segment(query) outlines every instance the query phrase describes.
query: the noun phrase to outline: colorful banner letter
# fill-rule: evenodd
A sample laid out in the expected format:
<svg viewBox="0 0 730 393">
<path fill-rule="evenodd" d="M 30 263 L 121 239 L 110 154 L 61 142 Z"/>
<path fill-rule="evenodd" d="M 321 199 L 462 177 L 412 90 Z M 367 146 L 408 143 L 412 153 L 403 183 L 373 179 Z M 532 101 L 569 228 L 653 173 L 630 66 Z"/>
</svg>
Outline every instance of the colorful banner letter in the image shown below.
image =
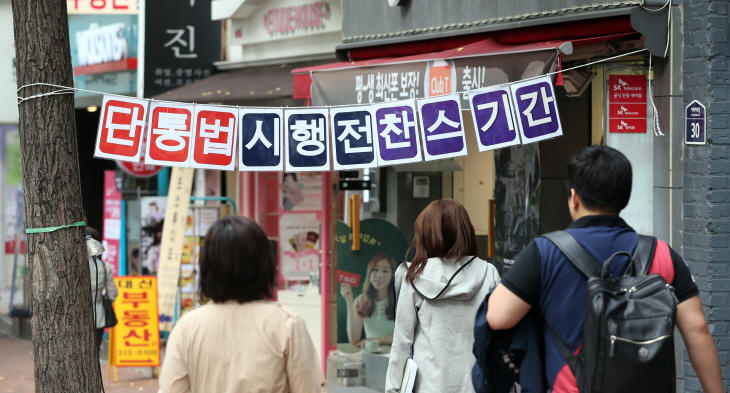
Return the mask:
<svg viewBox="0 0 730 393">
<path fill-rule="evenodd" d="M 153 102 L 150 107 L 151 117 L 148 125 L 145 163 L 182 167 L 190 167 L 190 150 L 192 131 L 195 127 L 194 105 L 177 106 L 159 102 Z"/>
<path fill-rule="evenodd" d="M 142 140 L 149 101 L 105 95 L 103 99 L 94 156 L 98 158 L 103 158 L 134 162 L 139 162 L 142 149 Z"/>
<path fill-rule="evenodd" d="M 283 109 L 254 109 L 246 110 L 242 108 L 239 112 L 239 121 L 241 129 L 239 137 L 239 166 L 240 170 L 263 171 L 283 171 L 283 151 L 282 147 Z"/>
<path fill-rule="evenodd" d="M 330 171 L 329 155 L 328 126 L 328 109 L 296 109 L 286 111 L 286 136 L 285 140 L 286 150 L 286 172 L 315 171 Z"/>
<path fill-rule="evenodd" d="M 206 106 L 195 106 L 195 131 L 191 148 L 192 156 L 190 167 L 195 168 L 223 170 L 233 170 L 235 166 L 235 151 L 236 143 L 238 110 L 234 108 L 229 108 Z"/>
<path fill-rule="evenodd" d="M 374 105 L 373 109 L 377 139 L 378 165 L 383 166 L 421 161 L 419 134 L 416 128 L 416 112 L 413 100 Z"/>
<path fill-rule="evenodd" d="M 514 104 L 517 111 L 517 117 L 523 144 L 531 143 L 556 137 L 562 135 L 562 129 L 556 103 L 552 82 L 549 76 L 539 78 L 511 84 Z"/>
<path fill-rule="evenodd" d="M 377 167 L 376 143 L 374 143 L 373 128 L 373 115 L 369 107 L 354 107 L 352 108 L 342 108 L 330 110 L 333 131 L 332 140 L 334 164 L 334 170 L 345 170 Z"/>
<path fill-rule="evenodd" d="M 470 91 L 468 95 L 478 144 L 480 152 L 516 145 L 520 143 L 514 111 L 512 105 L 512 99 L 509 85 L 499 85 L 492 87 Z"/>
<path fill-rule="evenodd" d="M 421 120 L 420 125 L 421 133 L 424 143 L 424 159 L 428 161 L 462 156 L 467 154 L 467 150 L 459 95 L 456 94 L 418 100 L 419 115 Z"/>
</svg>

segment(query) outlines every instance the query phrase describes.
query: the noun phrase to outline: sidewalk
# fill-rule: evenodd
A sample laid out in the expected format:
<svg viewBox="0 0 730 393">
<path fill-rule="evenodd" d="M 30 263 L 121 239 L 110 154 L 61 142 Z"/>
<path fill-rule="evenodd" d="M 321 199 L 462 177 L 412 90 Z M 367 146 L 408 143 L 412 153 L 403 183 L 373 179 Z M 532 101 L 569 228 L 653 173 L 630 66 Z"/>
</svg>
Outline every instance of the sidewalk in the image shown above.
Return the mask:
<svg viewBox="0 0 730 393">
<path fill-rule="evenodd" d="M 29 341 L 16 339 L 11 337 L 0 335 L 0 393 L 34 393 L 33 364 L 32 343 Z M 109 393 L 157 392 L 158 388 L 157 379 L 149 378 L 150 369 L 119 368 L 118 375 L 119 382 L 113 382 L 113 371 L 111 381 L 107 376 L 108 363 L 102 360 L 101 367 L 105 391 Z"/>
</svg>

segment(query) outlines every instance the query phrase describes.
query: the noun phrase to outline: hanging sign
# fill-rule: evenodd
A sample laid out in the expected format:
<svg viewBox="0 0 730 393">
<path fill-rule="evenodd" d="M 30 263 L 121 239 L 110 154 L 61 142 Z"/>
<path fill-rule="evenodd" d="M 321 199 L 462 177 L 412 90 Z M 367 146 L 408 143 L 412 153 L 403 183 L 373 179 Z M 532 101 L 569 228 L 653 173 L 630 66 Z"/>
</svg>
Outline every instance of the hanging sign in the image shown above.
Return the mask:
<svg viewBox="0 0 730 393">
<path fill-rule="evenodd" d="M 420 147 L 419 134 L 416 128 L 416 112 L 413 100 L 379 104 L 373 106 L 376 135 L 378 145 L 377 149 L 379 166 L 384 166 L 422 161 Z"/>
<path fill-rule="evenodd" d="M 317 171 L 330 171 L 328 131 L 328 109 L 294 109 L 286 111 L 286 136 L 285 140 L 286 150 L 286 172 Z"/>
<path fill-rule="evenodd" d="M 150 106 L 151 117 L 148 126 L 146 141 L 150 141 L 146 145 L 145 163 L 185 167 L 190 167 L 190 148 L 192 131 L 195 127 L 194 105 L 172 105 L 168 103 L 154 102 Z"/>
<path fill-rule="evenodd" d="M 284 118 L 282 109 L 240 109 L 239 114 L 240 131 L 239 140 L 239 166 L 242 170 L 269 171 L 283 171 L 283 152 L 281 146 L 282 127 Z"/>
<path fill-rule="evenodd" d="M 685 125 L 685 143 L 693 145 L 706 145 L 706 107 L 699 102 L 700 101 L 694 100 L 685 109 L 686 118 Z"/>
<path fill-rule="evenodd" d="M 140 178 L 146 178 L 154 176 L 158 174 L 165 167 L 145 163 L 146 159 L 142 156 L 141 162 L 136 163 L 123 161 L 116 161 L 117 167 L 124 171 L 126 173 L 132 176 Z"/>
<path fill-rule="evenodd" d="M 552 81 L 548 75 L 541 78 L 518 82 L 510 85 L 514 105 L 517 111 L 517 116 L 522 142 L 526 144 L 549 139 L 562 135 L 562 129 L 558 113 Z"/>
<path fill-rule="evenodd" d="M 115 277 L 115 282 L 119 291 L 114 303 L 114 309 L 119 323 L 112 329 L 112 349 L 110 362 L 117 367 L 152 367 L 160 365 L 160 336 L 157 321 L 158 312 L 157 295 L 157 279 L 153 276 L 137 276 L 135 277 Z"/>
<path fill-rule="evenodd" d="M 459 94 L 440 96 L 440 97 L 418 100 L 419 115 L 421 119 L 420 128 L 424 144 L 424 156 L 426 161 L 462 156 L 467 154 L 466 143 Z"/>
<path fill-rule="evenodd" d="M 482 152 L 516 145 L 520 143 L 512 102 L 512 97 L 509 85 L 499 85 L 492 87 L 469 91 L 469 101 L 471 105 L 473 122 L 476 134 L 479 151 Z"/>
<path fill-rule="evenodd" d="M 145 100 L 105 95 L 102 104 L 94 157 L 133 162 L 139 162 L 141 154 L 142 140 L 149 101 Z"/>
<path fill-rule="evenodd" d="M 103 212 L 103 238 L 102 242 L 105 250 L 102 259 L 110 264 L 112 268 L 112 275 L 118 274 L 119 268 L 121 229 L 122 196 L 116 186 L 115 170 L 106 170 L 104 173 L 104 196 L 103 201 L 104 205 Z"/>
<path fill-rule="evenodd" d="M 331 109 L 330 113 L 332 120 L 332 140 L 334 171 L 377 167 L 376 145 L 374 142 L 372 121 L 373 117 L 370 107 L 354 107 L 346 108 Z"/>
<path fill-rule="evenodd" d="M 233 170 L 235 166 L 235 156 L 238 110 L 234 108 L 228 108 L 198 105 L 195 109 L 195 130 L 191 147 L 191 155 L 190 168 L 196 168 L 222 170 Z"/>
<path fill-rule="evenodd" d="M 608 131 L 612 133 L 647 133 L 647 98 L 646 94 L 647 84 L 647 79 L 645 75 L 609 75 L 609 95 L 608 99 L 609 103 L 609 122 Z"/>
</svg>

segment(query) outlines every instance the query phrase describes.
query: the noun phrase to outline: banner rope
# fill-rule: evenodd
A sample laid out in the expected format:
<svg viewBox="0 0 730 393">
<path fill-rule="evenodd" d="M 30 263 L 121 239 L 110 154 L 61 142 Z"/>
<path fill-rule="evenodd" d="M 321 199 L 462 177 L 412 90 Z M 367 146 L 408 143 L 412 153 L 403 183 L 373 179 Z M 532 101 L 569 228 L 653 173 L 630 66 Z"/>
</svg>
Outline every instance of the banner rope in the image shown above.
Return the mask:
<svg viewBox="0 0 730 393">
<path fill-rule="evenodd" d="M 85 221 L 81 221 L 71 224 L 53 227 L 39 228 L 27 229 L 24 231 L 28 234 L 37 233 L 42 233 L 51 232 L 65 228 L 72 227 L 79 227 L 84 226 L 86 225 Z"/>
</svg>

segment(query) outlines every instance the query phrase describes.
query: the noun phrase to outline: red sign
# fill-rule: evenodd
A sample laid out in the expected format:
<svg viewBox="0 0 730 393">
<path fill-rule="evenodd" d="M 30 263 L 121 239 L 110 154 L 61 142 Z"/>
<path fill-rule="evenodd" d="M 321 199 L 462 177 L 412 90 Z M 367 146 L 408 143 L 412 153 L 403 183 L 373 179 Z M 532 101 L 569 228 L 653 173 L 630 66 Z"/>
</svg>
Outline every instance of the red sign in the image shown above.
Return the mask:
<svg viewBox="0 0 730 393">
<path fill-rule="evenodd" d="M 321 1 L 299 6 L 292 6 L 268 10 L 264 15 L 264 27 L 269 34 L 292 32 L 293 31 L 324 26 L 324 20 L 330 17 L 329 3 Z M 239 31 L 236 31 L 236 37 L 239 37 Z"/>
<path fill-rule="evenodd" d="M 148 143 L 145 163 L 188 167 L 190 158 L 190 141 L 193 128 L 193 106 L 172 106 L 162 103 L 153 103 L 151 109 L 151 120 L 147 137 Z"/>
<path fill-rule="evenodd" d="M 435 66 L 429 68 L 429 97 L 433 97 L 448 94 L 451 92 L 451 65 L 446 65 L 444 66 Z"/>
<path fill-rule="evenodd" d="M 361 276 L 360 274 L 353 273 L 341 270 L 337 270 L 337 284 L 348 284 L 353 287 L 357 288 L 360 284 Z"/>
<path fill-rule="evenodd" d="M 165 167 L 143 163 L 136 163 L 120 161 L 116 161 L 118 167 L 128 174 L 135 177 L 141 178 L 145 178 L 155 176 Z"/>
<path fill-rule="evenodd" d="M 103 243 L 105 250 L 102 259 L 111 264 L 113 275 L 118 274 L 119 268 L 121 228 L 121 218 L 122 200 L 121 195 L 116 186 L 115 175 L 115 171 L 107 169 L 104 173 L 104 196 L 103 219 Z"/>
<path fill-rule="evenodd" d="M 101 113 L 94 157 L 122 160 L 122 161 L 139 162 L 148 102 L 144 100 L 108 96 L 104 96 Z"/>
<path fill-rule="evenodd" d="M 235 153 L 237 109 L 230 109 L 200 106 L 196 106 L 196 130 L 192 145 L 193 155 L 190 167 L 197 168 L 225 170 L 234 170 Z"/>
<path fill-rule="evenodd" d="M 622 133 L 647 133 L 647 79 L 645 75 L 609 75 L 609 132 Z"/>
</svg>

